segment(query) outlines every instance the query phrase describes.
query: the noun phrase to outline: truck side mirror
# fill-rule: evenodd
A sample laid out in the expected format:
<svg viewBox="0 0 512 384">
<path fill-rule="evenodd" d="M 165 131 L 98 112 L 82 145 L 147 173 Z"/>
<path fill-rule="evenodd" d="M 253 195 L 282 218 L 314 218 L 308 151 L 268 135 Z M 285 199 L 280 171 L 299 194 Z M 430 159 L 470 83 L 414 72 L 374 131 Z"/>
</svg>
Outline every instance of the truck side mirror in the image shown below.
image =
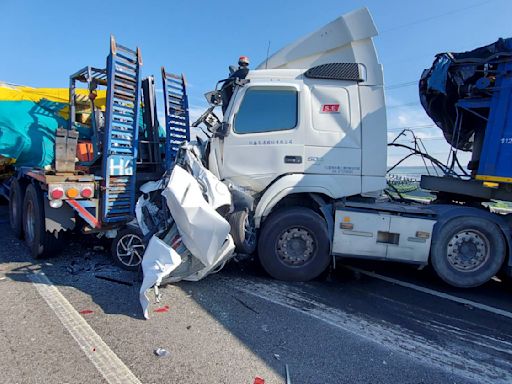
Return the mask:
<svg viewBox="0 0 512 384">
<path fill-rule="evenodd" d="M 222 105 L 222 96 L 220 91 L 216 90 L 210 92 L 208 92 L 204 95 L 208 103 L 212 106 L 218 106 Z"/>
</svg>

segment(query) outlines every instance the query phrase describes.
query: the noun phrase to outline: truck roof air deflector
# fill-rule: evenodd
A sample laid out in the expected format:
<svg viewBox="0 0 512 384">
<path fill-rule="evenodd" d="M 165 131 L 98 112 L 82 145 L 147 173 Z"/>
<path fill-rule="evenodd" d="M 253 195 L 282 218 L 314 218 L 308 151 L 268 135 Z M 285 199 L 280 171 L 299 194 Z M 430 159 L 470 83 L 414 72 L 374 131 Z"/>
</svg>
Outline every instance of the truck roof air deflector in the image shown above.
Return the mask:
<svg viewBox="0 0 512 384">
<path fill-rule="evenodd" d="M 344 80 L 361 82 L 366 80 L 366 71 L 364 65 L 357 63 L 328 63 L 313 67 L 306 71 L 304 75 L 309 78 L 336 80 Z"/>
</svg>

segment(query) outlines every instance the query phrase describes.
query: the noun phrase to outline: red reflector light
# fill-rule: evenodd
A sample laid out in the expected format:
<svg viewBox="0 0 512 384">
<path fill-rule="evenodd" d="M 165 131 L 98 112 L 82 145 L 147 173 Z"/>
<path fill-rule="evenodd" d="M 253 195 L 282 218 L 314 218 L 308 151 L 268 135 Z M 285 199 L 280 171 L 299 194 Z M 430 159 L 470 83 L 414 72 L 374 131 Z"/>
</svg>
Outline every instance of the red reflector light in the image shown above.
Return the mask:
<svg viewBox="0 0 512 384">
<path fill-rule="evenodd" d="M 51 191 L 51 198 L 54 199 L 60 199 L 64 196 L 64 192 L 63 189 L 59 188 L 56 188 Z"/>
<path fill-rule="evenodd" d="M 81 196 L 85 198 L 88 198 L 92 196 L 93 194 L 93 190 L 90 188 L 83 188 L 81 191 Z"/>
</svg>

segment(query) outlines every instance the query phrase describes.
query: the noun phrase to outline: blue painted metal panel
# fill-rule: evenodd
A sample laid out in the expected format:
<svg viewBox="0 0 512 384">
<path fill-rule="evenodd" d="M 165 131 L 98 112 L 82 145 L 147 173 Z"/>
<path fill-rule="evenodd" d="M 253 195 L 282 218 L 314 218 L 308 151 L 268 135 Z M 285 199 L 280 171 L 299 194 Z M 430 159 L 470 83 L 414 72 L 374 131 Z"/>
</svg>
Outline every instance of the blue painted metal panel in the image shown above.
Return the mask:
<svg viewBox="0 0 512 384">
<path fill-rule="evenodd" d="M 167 73 L 162 66 L 162 74 L 165 112 L 165 129 L 166 133 L 165 148 L 165 168 L 169 169 L 172 165 L 176 157 L 180 144 L 186 141 L 190 141 L 189 109 L 188 104 L 188 97 L 186 91 L 186 82 L 184 76 Z"/>
<path fill-rule="evenodd" d="M 485 133 L 485 137 L 478 170 L 478 176 L 486 176 L 512 178 L 512 60 L 499 64 L 494 88 L 493 88 L 489 106 L 489 115 Z"/>
<path fill-rule="evenodd" d="M 135 203 L 135 185 L 138 138 L 141 80 L 141 59 L 139 49 L 132 50 L 117 44 L 112 37 L 110 54 L 107 60 L 107 99 L 103 148 L 103 158 L 102 171 L 103 183 L 101 205 L 101 222 L 106 223 L 118 223 L 132 220 Z"/>
</svg>

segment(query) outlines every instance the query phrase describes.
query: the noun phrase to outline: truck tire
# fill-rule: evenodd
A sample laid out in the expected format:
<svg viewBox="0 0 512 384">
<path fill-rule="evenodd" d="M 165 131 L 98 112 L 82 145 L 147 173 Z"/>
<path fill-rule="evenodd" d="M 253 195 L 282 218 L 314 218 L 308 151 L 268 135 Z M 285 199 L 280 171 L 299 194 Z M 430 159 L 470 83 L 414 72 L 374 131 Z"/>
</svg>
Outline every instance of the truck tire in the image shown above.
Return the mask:
<svg viewBox="0 0 512 384">
<path fill-rule="evenodd" d="M 265 222 L 259 237 L 258 246 L 258 253 L 260 262 L 267 273 L 276 279 L 288 281 L 307 281 L 318 277 L 328 266 L 331 259 L 329 238 L 326 224 L 324 219 L 311 209 L 300 207 L 293 207 L 280 210 L 272 214 Z"/>
<path fill-rule="evenodd" d="M 244 254 L 253 254 L 256 248 L 256 232 L 253 219 L 252 218 L 247 210 L 240 210 L 242 211 L 237 211 L 230 215 L 228 222 L 229 222 L 231 228 L 230 233 L 234 241 L 236 252 Z"/>
<path fill-rule="evenodd" d="M 25 241 L 33 258 L 38 259 L 51 256 L 61 250 L 62 246 L 61 232 L 48 233 L 45 228 L 45 216 L 44 209 L 43 194 L 40 189 L 30 183 L 26 189 L 23 206 L 23 225 Z"/>
<path fill-rule="evenodd" d="M 143 241 L 144 237 L 140 229 L 134 226 L 127 226 L 127 227 L 119 231 L 111 246 L 111 254 L 116 265 L 126 270 L 133 271 L 137 271 L 140 267 L 145 250 L 145 245 Z"/>
<path fill-rule="evenodd" d="M 489 281 L 500 269 L 505 258 L 506 250 L 506 243 L 499 227 L 491 221 L 482 218 L 465 216 L 467 217 L 458 217 L 447 222 L 437 231 L 437 235 L 433 239 L 431 249 L 431 263 L 438 276 L 447 283 L 453 286 L 464 288 L 476 287 Z"/>
<path fill-rule="evenodd" d="M 19 239 L 23 239 L 23 209 L 24 197 L 25 193 L 24 186 L 22 186 L 18 180 L 13 180 L 10 186 L 9 197 L 9 218 L 10 226 L 15 236 Z"/>
</svg>

